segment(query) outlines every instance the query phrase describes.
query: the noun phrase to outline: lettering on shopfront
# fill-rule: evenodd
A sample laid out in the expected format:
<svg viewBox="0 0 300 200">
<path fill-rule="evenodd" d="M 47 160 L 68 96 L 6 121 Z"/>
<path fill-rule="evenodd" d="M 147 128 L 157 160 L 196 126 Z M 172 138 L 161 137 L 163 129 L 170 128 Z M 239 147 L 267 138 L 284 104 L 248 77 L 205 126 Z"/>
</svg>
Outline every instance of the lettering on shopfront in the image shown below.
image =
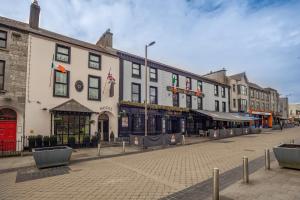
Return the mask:
<svg viewBox="0 0 300 200">
<path fill-rule="evenodd" d="M 176 93 L 180 93 L 189 95 L 194 96 L 204 97 L 204 95 L 201 91 L 200 93 L 195 91 L 184 89 L 180 88 L 176 88 Z M 167 86 L 167 91 L 171 91 L 174 92 L 174 88 L 171 86 Z"/>
<path fill-rule="evenodd" d="M 103 106 L 98 109 L 101 111 L 110 111 L 111 112 L 112 111 L 112 107 L 108 106 Z"/>
</svg>

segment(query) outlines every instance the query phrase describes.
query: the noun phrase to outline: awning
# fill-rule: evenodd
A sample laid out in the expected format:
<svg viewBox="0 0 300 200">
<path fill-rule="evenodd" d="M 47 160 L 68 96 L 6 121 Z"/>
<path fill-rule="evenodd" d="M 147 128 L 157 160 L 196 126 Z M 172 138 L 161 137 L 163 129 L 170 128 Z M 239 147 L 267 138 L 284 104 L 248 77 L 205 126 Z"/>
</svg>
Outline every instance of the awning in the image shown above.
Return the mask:
<svg viewBox="0 0 300 200">
<path fill-rule="evenodd" d="M 87 113 L 95 113 L 95 112 L 84 106 L 78 102 L 73 99 L 70 100 L 65 102 L 49 110 L 51 112 L 70 112 Z"/>
<path fill-rule="evenodd" d="M 221 112 L 210 111 L 200 110 L 192 110 L 196 112 L 210 117 L 217 121 L 231 121 L 236 122 L 247 121 L 251 121 L 255 120 L 255 118 L 247 116 L 242 116 L 237 113 Z"/>
</svg>

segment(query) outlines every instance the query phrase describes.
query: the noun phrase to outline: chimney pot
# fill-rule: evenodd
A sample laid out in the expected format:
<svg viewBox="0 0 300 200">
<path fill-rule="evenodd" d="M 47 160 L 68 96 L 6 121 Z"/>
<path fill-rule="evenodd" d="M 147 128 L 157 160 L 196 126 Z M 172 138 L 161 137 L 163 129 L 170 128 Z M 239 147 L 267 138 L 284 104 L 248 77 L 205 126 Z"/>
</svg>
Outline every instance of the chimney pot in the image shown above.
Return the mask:
<svg viewBox="0 0 300 200">
<path fill-rule="evenodd" d="M 107 29 L 106 31 L 100 38 L 97 42 L 96 45 L 103 47 L 108 47 L 112 48 L 113 42 L 113 33 L 110 32 L 110 29 Z"/>
<path fill-rule="evenodd" d="M 39 21 L 40 7 L 37 0 L 34 0 L 31 5 L 30 10 L 29 26 L 34 29 L 38 29 L 39 27 Z"/>
</svg>

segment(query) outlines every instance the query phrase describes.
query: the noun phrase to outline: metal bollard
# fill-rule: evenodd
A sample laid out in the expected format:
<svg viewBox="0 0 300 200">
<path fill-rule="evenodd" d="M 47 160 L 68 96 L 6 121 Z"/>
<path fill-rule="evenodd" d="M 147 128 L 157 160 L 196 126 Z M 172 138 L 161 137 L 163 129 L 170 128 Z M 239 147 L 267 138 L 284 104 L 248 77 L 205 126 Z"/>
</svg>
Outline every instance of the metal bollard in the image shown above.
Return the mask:
<svg viewBox="0 0 300 200">
<path fill-rule="evenodd" d="M 270 170 L 270 153 L 269 149 L 265 149 L 265 170 Z"/>
<path fill-rule="evenodd" d="M 97 156 L 100 157 L 100 155 L 101 143 L 98 143 Z"/>
<path fill-rule="evenodd" d="M 125 153 L 125 141 L 123 141 L 122 144 L 122 152 Z"/>
<path fill-rule="evenodd" d="M 248 163 L 248 159 L 245 155 L 243 158 L 243 182 L 245 183 L 249 183 L 249 170 Z"/>
<path fill-rule="evenodd" d="M 185 145 L 185 137 L 186 136 L 182 135 L 182 145 Z"/>
<path fill-rule="evenodd" d="M 219 200 L 219 170 L 218 168 L 214 168 L 213 171 L 213 195 L 212 193 L 213 198 L 211 199 L 215 200 Z"/>
</svg>

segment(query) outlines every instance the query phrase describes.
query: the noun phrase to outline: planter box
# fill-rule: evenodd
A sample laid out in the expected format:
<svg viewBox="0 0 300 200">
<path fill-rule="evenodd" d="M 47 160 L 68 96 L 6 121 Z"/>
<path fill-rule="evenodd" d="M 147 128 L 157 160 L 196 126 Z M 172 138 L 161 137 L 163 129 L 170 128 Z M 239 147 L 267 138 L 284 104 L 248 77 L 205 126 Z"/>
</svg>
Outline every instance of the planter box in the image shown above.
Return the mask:
<svg viewBox="0 0 300 200">
<path fill-rule="evenodd" d="M 274 153 L 277 160 L 280 166 L 283 167 L 289 168 L 300 169 L 300 144 L 283 144 L 273 148 Z"/>
<path fill-rule="evenodd" d="M 67 165 L 69 162 L 72 152 L 73 149 L 67 146 L 56 146 L 58 147 L 53 147 L 37 148 L 33 149 L 33 156 L 37 167 L 40 168 L 52 167 L 54 166 Z"/>
</svg>

